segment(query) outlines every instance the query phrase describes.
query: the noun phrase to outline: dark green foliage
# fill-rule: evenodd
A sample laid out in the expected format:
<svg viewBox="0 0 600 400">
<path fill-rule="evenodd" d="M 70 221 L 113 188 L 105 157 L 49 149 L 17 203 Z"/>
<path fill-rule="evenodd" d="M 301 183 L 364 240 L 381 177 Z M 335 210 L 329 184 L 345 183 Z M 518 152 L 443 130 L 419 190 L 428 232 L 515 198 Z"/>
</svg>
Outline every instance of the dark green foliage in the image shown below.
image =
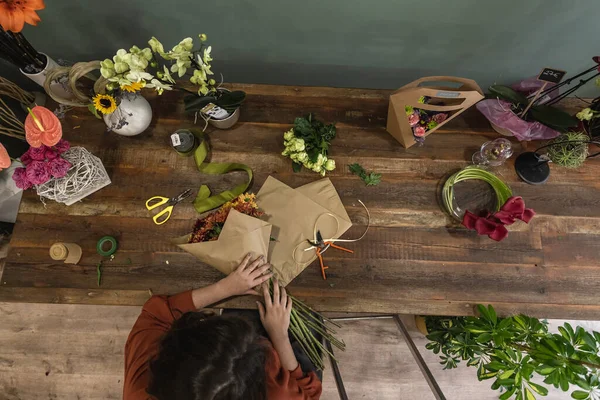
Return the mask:
<svg viewBox="0 0 600 400">
<path fill-rule="evenodd" d="M 359 163 L 354 163 L 349 166 L 350 171 L 354 174 L 358 176 L 364 181 L 367 186 L 374 186 L 380 183 L 381 179 L 381 174 L 375 173 L 374 172 L 368 173 Z"/>
<path fill-rule="evenodd" d="M 554 129 L 562 132 L 567 130 L 567 128 L 576 126 L 578 123 L 578 119 L 561 110 L 550 106 L 541 105 L 531 106 L 530 113 L 531 117 L 541 123 Z"/>
<path fill-rule="evenodd" d="M 581 326 L 574 329 L 568 322 L 559 328 L 560 335 L 548 332 L 547 322 L 521 315 L 504 318 L 498 317 L 493 307 L 478 305 L 479 317 L 426 317 L 429 342 L 425 347 L 440 356 L 442 365 L 447 369 L 455 368 L 462 361 L 476 368 L 478 380 L 494 379 L 491 388 L 495 390 L 502 389 L 499 399 L 534 400 L 537 395 L 544 396 L 549 392 L 547 388 L 532 381 L 534 377 L 543 378 L 544 383 L 566 391 L 573 385 L 583 389 L 574 391 L 571 396 L 576 399 L 592 400 L 596 398 L 592 394 L 600 390 L 600 383 L 597 376 L 600 365 L 600 332 L 586 332 Z"/>
<path fill-rule="evenodd" d="M 297 138 L 303 139 L 305 143 L 305 150 L 307 153 L 310 161 L 314 163 L 317 162 L 318 156 L 320 154 L 327 156 L 330 143 L 336 136 L 336 129 L 335 124 L 326 124 L 314 118 L 312 114 L 309 114 L 305 117 L 297 117 L 294 121 L 294 136 Z"/>
<path fill-rule="evenodd" d="M 527 97 L 509 87 L 501 85 L 493 85 L 489 87 L 490 93 L 495 97 L 508 101 L 515 105 L 521 105 L 526 106 L 528 103 Z"/>
<path fill-rule="evenodd" d="M 217 99 L 215 104 L 220 107 L 232 113 L 236 109 L 241 106 L 246 97 L 246 93 L 242 91 L 233 91 L 229 92 L 223 92 Z"/>
<path fill-rule="evenodd" d="M 215 95 L 198 96 L 196 95 L 189 95 L 184 98 L 185 112 L 190 113 L 194 113 L 200 110 L 210 103 L 212 103 L 230 112 L 234 111 L 242 104 L 246 97 L 246 93 L 242 91 L 220 91 Z"/>
</svg>

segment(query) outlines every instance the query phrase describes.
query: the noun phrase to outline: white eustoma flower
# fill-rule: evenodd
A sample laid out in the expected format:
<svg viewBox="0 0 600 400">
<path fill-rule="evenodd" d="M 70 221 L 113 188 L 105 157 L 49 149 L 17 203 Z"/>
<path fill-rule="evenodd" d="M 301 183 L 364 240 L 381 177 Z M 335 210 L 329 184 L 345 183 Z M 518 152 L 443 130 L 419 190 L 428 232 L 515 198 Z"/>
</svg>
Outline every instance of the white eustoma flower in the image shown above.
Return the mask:
<svg viewBox="0 0 600 400">
<path fill-rule="evenodd" d="M 294 133 L 293 129 L 290 129 L 290 130 L 284 133 L 284 140 L 288 141 L 294 138 Z"/>
<path fill-rule="evenodd" d="M 319 167 L 323 166 L 323 165 L 327 160 L 327 158 L 321 154 L 318 154 L 318 157 L 316 163 Z"/>
<path fill-rule="evenodd" d="M 332 171 L 336 168 L 335 161 L 332 159 L 327 159 L 327 160 L 324 165 L 324 169 L 328 171 Z"/>
<path fill-rule="evenodd" d="M 308 154 L 305 152 L 299 152 L 301 153 L 296 153 L 298 154 L 297 159 L 298 162 L 303 163 L 307 162 L 308 160 Z"/>
<path fill-rule="evenodd" d="M 291 141 L 292 143 L 292 149 L 297 152 L 301 152 L 305 150 L 305 144 L 304 140 L 300 138 L 296 138 Z"/>
</svg>

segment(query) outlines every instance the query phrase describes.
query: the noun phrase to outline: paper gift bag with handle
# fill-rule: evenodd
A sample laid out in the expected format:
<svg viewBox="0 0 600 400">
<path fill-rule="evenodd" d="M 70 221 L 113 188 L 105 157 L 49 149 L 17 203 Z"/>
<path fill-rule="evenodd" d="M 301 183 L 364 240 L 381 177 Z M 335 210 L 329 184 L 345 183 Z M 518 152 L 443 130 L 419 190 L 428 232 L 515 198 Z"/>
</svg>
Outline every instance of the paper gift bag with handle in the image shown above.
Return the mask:
<svg viewBox="0 0 600 400">
<path fill-rule="evenodd" d="M 426 132 L 425 136 L 429 135 L 479 101 L 484 98 L 483 92 L 474 80 L 448 76 L 432 76 L 418 79 L 402 87 L 391 94 L 389 104 L 386 130 L 407 149 L 416 143 L 405 109 L 408 106 L 430 111 L 443 112 L 448 114 L 447 119 Z M 431 99 L 425 104 L 418 102 L 423 95 Z M 450 83 L 459 84 L 459 86 L 453 85 L 446 85 Z"/>
</svg>

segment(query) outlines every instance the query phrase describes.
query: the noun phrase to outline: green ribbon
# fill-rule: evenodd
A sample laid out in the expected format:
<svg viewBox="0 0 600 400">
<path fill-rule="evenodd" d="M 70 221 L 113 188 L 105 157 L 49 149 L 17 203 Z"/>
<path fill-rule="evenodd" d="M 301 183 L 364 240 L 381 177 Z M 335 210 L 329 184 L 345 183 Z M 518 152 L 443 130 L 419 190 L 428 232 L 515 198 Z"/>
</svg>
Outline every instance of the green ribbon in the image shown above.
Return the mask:
<svg viewBox="0 0 600 400">
<path fill-rule="evenodd" d="M 198 130 L 191 130 L 198 138 L 200 142 L 194 153 L 194 159 L 198 169 L 202 173 L 213 175 L 219 175 L 234 171 L 245 171 L 248 175 L 247 181 L 229 190 L 224 191 L 216 195 L 211 196 L 211 190 L 205 185 L 201 186 L 193 203 L 195 208 L 198 213 L 203 213 L 218 207 L 225 203 L 234 199 L 246 191 L 250 185 L 253 177 L 252 169 L 247 165 L 239 163 L 224 163 L 204 162 L 209 152 L 210 148 L 208 143 L 205 139 L 203 131 Z"/>
</svg>

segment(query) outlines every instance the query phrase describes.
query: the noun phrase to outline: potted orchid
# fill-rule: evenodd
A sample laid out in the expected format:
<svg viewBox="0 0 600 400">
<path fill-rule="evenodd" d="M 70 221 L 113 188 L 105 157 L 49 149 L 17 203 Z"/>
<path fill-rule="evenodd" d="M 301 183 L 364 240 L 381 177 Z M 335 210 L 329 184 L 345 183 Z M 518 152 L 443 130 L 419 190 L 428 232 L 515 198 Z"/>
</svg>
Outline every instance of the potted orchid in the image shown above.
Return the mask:
<svg viewBox="0 0 600 400">
<path fill-rule="evenodd" d="M 204 45 L 208 37 L 204 34 L 199 34 L 200 48 L 194 49 L 194 40 L 190 37 L 182 40 L 169 51 L 165 51 L 163 44 L 153 36 L 148 42 L 150 47 L 141 49 L 135 45 L 128 51 L 120 49 L 112 59 L 106 59 L 100 63 L 100 71 L 104 79 L 96 88 L 97 95 L 94 97 L 93 112 L 97 111 L 102 114 L 109 127 L 118 133 L 131 129 L 128 116 L 133 113 L 131 109 L 119 110 L 118 103 L 128 102 L 132 98 L 144 103 L 143 107 L 150 116 L 144 118 L 145 124 L 140 124 L 142 129 L 136 129 L 134 134 L 141 133 L 149 125 L 151 118 L 150 106 L 136 93 L 143 88 L 153 88 L 160 94 L 174 88 L 191 93 L 184 99 L 187 112 L 193 113 L 220 128 L 227 128 L 233 125 L 239 116 L 239 107 L 245 98 L 245 93 L 240 91 L 231 92 L 219 86 L 212 76 L 211 63 L 211 46 Z M 196 93 L 176 85 L 175 76 L 181 78 L 187 75 L 191 83 L 198 86 Z M 161 58 L 167 65 L 158 64 Z M 115 115 L 109 116 L 117 111 Z"/>
<path fill-rule="evenodd" d="M 245 99 L 246 94 L 242 91 L 230 91 L 219 86 L 223 82 L 218 83 L 213 77 L 212 64 L 213 59 L 211 55 L 212 47 L 206 45 L 207 34 L 199 34 L 200 46 L 195 49 L 193 39 L 188 37 L 184 39 L 170 51 L 165 52 L 164 47 L 160 41 L 154 37 L 148 42 L 153 52 L 161 56 L 164 61 L 171 62 L 170 69 L 163 65 L 163 71 L 156 74 L 160 77 L 168 77 L 172 83 L 171 72 L 181 78 L 188 75 L 190 82 L 199 87 L 196 93 L 183 89 L 191 94 L 184 99 L 186 112 L 201 116 L 205 121 L 218 128 L 225 129 L 234 125 L 239 117 L 239 107 Z"/>
</svg>

